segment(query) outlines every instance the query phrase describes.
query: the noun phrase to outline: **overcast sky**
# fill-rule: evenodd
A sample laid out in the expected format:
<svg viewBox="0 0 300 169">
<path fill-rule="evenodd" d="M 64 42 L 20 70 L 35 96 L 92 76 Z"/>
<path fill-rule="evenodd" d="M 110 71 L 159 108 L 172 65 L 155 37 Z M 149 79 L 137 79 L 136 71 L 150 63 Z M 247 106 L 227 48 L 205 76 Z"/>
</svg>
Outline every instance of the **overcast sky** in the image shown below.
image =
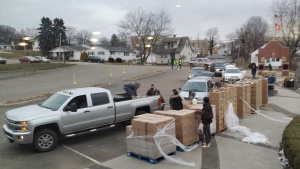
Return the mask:
<svg viewBox="0 0 300 169">
<path fill-rule="evenodd" d="M 38 28 L 42 17 L 48 17 L 53 20 L 55 18 L 62 18 L 67 26 L 71 26 L 76 27 L 78 31 L 84 29 L 91 32 L 98 31 L 102 33 L 99 38 L 104 37 L 110 38 L 113 33 L 117 34 L 118 30 L 117 23 L 124 18 L 126 11 L 135 10 L 139 7 L 143 9 L 158 13 L 163 9 L 170 14 L 175 32 L 176 36 L 188 36 L 196 40 L 199 34 L 200 39 L 205 38 L 205 33 L 209 28 L 218 27 L 220 38 L 224 41 L 227 34 L 234 31 L 239 28 L 252 16 L 260 16 L 271 24 L 272 16 L 275 16 L 270 13 L 270 7 L 273 0 L 0 0 L 0 24 L 10 26 L 15 28 L 19 31 L 27 28 Z M 181 8 L 174 7 L 179 4 Z"/>
</svg>

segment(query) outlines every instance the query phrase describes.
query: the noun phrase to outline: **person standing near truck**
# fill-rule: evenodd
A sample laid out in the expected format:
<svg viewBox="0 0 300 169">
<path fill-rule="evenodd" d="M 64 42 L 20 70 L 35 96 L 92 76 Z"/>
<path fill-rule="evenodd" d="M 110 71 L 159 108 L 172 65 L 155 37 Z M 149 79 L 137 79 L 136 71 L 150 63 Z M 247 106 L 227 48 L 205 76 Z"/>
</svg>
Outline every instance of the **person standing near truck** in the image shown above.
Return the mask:
<svg viewBox="0 0 300 169">
<path fill-rule="evenodd" d="M 174 63 L 175 69 L 178 69 L 178 63 L 177 59 L 174 59 Z"/>
<path fill-rule="evenodd" d="M 123 88 L 127 94 L 129 98 L 130 96 L 132 99 L 139 98 L 137 94 L 137 90 L 141 85 L 142 84 L 135 82 L 131 82 L 133 83 L 128 83 L 124 84 Z"/>
</svg>

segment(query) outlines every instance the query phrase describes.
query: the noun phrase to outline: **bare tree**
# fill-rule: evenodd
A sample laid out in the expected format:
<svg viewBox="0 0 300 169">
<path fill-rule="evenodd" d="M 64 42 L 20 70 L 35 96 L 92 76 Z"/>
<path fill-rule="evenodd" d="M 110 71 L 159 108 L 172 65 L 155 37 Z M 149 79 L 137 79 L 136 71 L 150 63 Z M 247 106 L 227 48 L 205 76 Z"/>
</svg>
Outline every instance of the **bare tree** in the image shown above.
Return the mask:
<svg viewBox="0 0 300 169">
<path fill-rule="evenodd" d="M 82 30 L 78 32 L 75 37 L 76 37 L 77 44 L 81 45 L 82 44 L 90 44 L 89 38 L 90 40 L 92 33 L 88 32 L 90 31 L 84 30 Z"/>
<path fill-rule="evenodd" d="M 251 53 L 264 45 L 264 38 L 268 30 L 268 25 L 266 21 L 259 16 L 252 16 L 254 17 L 250 17 L 242 27 L 241 29 L 236 31 L 236 32 L 241 43 L 240 44 L 240 48 L 241 52 L 239 55 L 243 56 L 245 60 L 246 61 L 250 62 L 250 53 Z"/>
<path fill-rule="evenodd" d="M 0 43 L 9 44 L 13 41 L 17 39 L 15 39 L 16 30 L 15 28 L 8 26 L 4 25 L 0 25 Z"/>
<path fill-rule="evenodd" d="M 28 36 L 29 37 L 33 40 L 37 37 L 39 33 L 38 32 L 37 28 L 27 28 L 25 29 L 21 29 L 20 33 L 24 36 Z"/>
<path fill-rule="evenodd" d="M 217 42 L 219 38 L 218 32 L 218 28 L 216 27 L 212 28 L 211 28 L 207 30 L 206 35 L 208 39 L 209 43 L 209 50 L 211 56 L 213 53 L 213 51 L 217 44 Z"/>
<path fill-rule="evenodd" d="M 120 29 L 120 32 L 134 37 L 131 38 L 133 47 L 139 51 L 141 56 L 141 63 L 144 64 L 151 52 L 152 47 L 159 43 L 162 39 L 164 37 L 168 36 L 172 34 L 173 30 L 171 26 L 171 20 L 169 14 L 162 10 L 159 14 L 152 13 L 151 11 L 146 11 L 140 8 L 137 9 L 137 10 L 126 13 L 124 20 L 120 21 L 118 25 Z"/>
<path fill-rule="evenodd" d="M 110 42 L 107 37 L 102 37 L 100 40 L 100 44 L 103 46 L 109 46 L 110 44 Z"/>
<path fill-rule="evenodd" d="M 66 26 L 66 34 L 67 42 L 69 45 L 77 43 L 76 42 L 76 28 L 72 26 Z"/>
<path fill-rule="evenodd" d="M 280 23 L 281 33 L 283 37 L 283 43 L 288 47 L 290 47 L 290 65 L 295 66 L 295 61 L 294 57 L 296 53 L 299 48 L 300 34 L 300 0 L 274 0 L 271 6 L 271 9 L 272 15 L 278 19 Z"/>
</svg>

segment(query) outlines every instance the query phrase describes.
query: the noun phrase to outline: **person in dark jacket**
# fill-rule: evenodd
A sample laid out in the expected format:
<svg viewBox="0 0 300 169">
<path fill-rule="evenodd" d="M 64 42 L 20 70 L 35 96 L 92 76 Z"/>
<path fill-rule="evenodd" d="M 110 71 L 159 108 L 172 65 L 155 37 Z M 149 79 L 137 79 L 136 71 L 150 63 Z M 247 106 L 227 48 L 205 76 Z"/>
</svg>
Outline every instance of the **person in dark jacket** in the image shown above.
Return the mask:
<svg viewBox="0 0 300 169">
<path fill-rule="evenodd" d="M 155 89 L 154 84 L 151 84 L 151 86 L 149 90 L 147 91 L 146 96 L 151 96 L 155 95 L 155 93 L 157 89 Z"/>
<path fill-rule="evenodd" d="M 205 148 L 210 147 L 211 143 L 210 142 L 210 135 L 211 137 L 210 128 L 210 124 L 212 123 L 213 115 L 212 108 L 209 101 L 209 97 L 204 97 L 203 100 L 204 102 L 202 112 L 198 113 L 201 115 L 201 119 L 203 124 L 203 133 L 205 137 L 205 145 L 204 143 L 202 147 Z"/>
<path fill-rule="evenodd" d="M 183 109 L 182 99 L 179 95 L 178 91 L 175 89 L 173 89 L 173 94 L 170 98 L 169 102 L 170 104 L 170 108 L 174 110 L 179 110 Z"/>
<path fill-rule="evenodd" d="M 194 99 L 196 94 L 195 93 L 193 89 L 190 89 L 189 91 L 189 95 L 188 100 L 193 100 Z"/>
<path fill-rule="evenodd" d="M 252 63 L 251 67 L 251 71 L 253 78 L 254 79 L 255 79 L 257 68 L 256 64 L 254 63 Z"/>
<path fill-rule="evenodd" d="M 137 91 L 137 90 L 141 85 L 142 84 L 135 82 L 131 82 L 133 83 L 128 83 L 124 84 L 123 88 L 126 92 L 128 97 L 132 98 L 133 99 L 138 98 Z"/>
<path fill-rule="evenodd" d="M 272 71 L 272 66 L 270 62 L 269 65 L 269 71 Z"/>
</svg>

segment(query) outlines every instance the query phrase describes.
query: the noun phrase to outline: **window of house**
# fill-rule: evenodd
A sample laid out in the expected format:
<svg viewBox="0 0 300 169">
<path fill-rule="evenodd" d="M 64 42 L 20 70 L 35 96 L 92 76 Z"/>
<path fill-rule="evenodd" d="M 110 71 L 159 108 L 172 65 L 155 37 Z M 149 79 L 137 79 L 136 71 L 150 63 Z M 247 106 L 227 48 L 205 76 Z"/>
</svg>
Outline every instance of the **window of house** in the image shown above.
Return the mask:
<svg viewBox="0 0 300 169">
<path fill-rule="evenodd" d="M 272 58 L 272 62 L 275 62 L 277 60 L 274 58 Z"/>
<path fill-rule="evenodd" d="M 109 103 L 110 103 L 109 100 L 108 94 L 105 92 L 101 93 L 97 93 L 91 94 L 91 98 L 92 100 L 93 106 L 103 105 Z"/>
<path fill-rule="evenodd" d="M 129 56 L 129 52 L 124 52 L 124 56 Z"/>
<path fill-rule="evenodd" d="M 168 42 L 168 48 L 173 48 L 174 44 L 172 42 Z"/>
<path fill-rule="evenodd" d="M 281 60 L 278 58 L 276 58 L 276 61 L 279 62 Z"/>
<path fill-rule="evenodd" d="M 88 52 L 88 55 L 94 55 L 94 52 Z"/>
<path fill-rule="evenodd" d="M 99 53 L 98 51 L 98 55 L 105 55 L 105 52 L 104 51 L 100 51 Z"/>
<path fill-rule="evenodd" d="M 115 55 L 115 51 L 110 51 L 111 56 L 112 55 Z"/>
</svg>

